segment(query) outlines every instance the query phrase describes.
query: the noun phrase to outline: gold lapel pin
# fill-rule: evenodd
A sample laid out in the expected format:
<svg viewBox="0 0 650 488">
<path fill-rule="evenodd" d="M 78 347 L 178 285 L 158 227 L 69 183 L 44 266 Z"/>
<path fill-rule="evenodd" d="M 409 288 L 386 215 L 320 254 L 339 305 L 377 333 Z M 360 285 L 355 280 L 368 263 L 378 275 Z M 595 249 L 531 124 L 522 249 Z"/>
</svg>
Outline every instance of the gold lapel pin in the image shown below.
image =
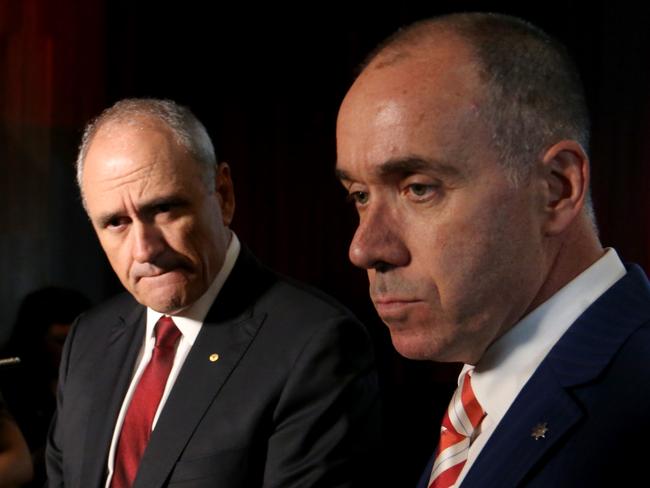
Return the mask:
<svg viewBox="0 0 650 488">
<path fill-rule="evenodd" d="M 545 436 L 548 431 L 548 425 L 545 421 L 544 423 L 540 423 L 534 426 L 531 433 L 531 437 L 533 437 L 536 441 L 540 439 L 541 438 L 545 438 Z"/>
<path fill-rule="evenodd" d="M 210 362 L 215 362 L 219 360 L 219 354 L 215 353 L 212 353 L 209 357 Z"/>
</svg>

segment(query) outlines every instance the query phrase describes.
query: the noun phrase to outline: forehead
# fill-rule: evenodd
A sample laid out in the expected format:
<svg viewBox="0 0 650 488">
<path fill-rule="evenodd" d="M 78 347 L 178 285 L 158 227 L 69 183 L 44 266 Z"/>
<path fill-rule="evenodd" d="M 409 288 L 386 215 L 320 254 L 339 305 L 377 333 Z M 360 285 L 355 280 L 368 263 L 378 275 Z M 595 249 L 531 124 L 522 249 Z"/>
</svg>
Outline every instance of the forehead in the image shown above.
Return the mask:
<svg viewBox="0 0 650 488">
<path fill-rule="evenodd" d="M 198 165 L 194 163 L 188 151 L 175 140 L 171 131 L 162 124 L 150 121 L 138 122 L 110 123 L 100 128 L 91 141 L 84 162 L 82 182 L 85 195 L 91 194 L 95 189 L 108 189 L 144 179 L 174 180 L 198 174 L 199 170 Z"/>
<path fill-rule="evenodd" d="M 337 135 L 340 165 L 345 165 L 347 160 L 365 160 L 370 163 L 378 163 L 390 159 L 439 155 L 422 153 L 443 152 L 454 149 L 456 158 L 465 157 L 461 153 L 475 142 L 484 142 L 489 135 L 481 118 L 485 95 L 472 53 L 465 43 L 454 39 L 443 38 L 439 41 L 405 51 L 399 56 L 378 55 L 353 84 L 341 107 L 337 124 Z"/>
</svg>

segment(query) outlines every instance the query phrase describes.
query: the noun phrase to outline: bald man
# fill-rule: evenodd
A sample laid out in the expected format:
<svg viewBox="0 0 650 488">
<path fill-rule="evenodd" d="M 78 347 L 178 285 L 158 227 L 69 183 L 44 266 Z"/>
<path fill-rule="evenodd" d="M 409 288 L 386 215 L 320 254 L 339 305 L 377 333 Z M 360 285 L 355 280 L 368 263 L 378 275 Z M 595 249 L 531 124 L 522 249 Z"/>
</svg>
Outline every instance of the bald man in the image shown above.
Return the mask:
<svg viewBox="0 0 650 488">
<path fill-rule="evenodd" d="M 78 178 L 84 206 L 108 259 L 127 292 L 82 315 L 73 326 L 63 353 L 56 411 L 47 446 L 47 470 L 49 487 L 110 488 L 218 487 L 223 488 L 328 486 L 336 487 L 366 486 L 378 435 L 378 399 L 373 357 L 367 332 L 344 308 L 326 295 L 279 276 L 262 266 L 229 228 L 236 206 L 229 165 L 217 161 L 206 129 L 188 109 L 168 100 L 128 99 L 115 103 L 86 128 L 77 162 Z"/>
<path fill-rule="evenodd" d="M 442 421 L 440 442 L 420 480 L 420 487 L 517 487 L 634 486 L 643 470 L 646 449 L 637 445 L 650 434 L 650 287 L 644 272 L 636 265 L 624 266 L 614 249 L 604 249 L 599 241 L 589 196 L 588 121 L 581 82 L 563 47 L 532 25 L 512 17 L 479 13 L 453 15 L 422 21 L 396 33 L 375 51 L 347 94 L 340 109 L 337 126 L 338 174 L 359 213 L 359 224 L 349 249 L 350 261 L 368 272 L 370 295 L 399 352 L 408 358 L 464 363 L 457 390 Z"/>
</svg>

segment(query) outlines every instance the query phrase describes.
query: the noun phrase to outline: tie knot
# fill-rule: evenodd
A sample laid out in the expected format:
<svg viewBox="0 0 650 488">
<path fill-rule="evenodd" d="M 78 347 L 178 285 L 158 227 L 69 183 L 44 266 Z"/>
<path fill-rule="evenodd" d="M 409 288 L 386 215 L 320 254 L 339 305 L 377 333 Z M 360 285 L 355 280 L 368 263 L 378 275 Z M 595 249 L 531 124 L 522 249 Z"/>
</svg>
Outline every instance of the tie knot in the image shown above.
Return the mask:
<svg viewBox="0 0 650 488">
<path fill-rule="evenodd" d="M 169 348 L 173 348 L 181 335 L 181 333 L 170 316 L 161 316 L 154 329 L 155 339 L 155 347 Z"/>
<path fill-rule="evenodd" d="M 484 411 L 477 399 L 472 388 L 471 381 L 471 376 L 472 370 L 468 370 L 463 377 L 459 386 L 455 392 L 447 412 L 443 421 L 443 426 L 448 429 L 455 431 L 459 434 L 466 437 L 471 437 L 475 430 L 481 422 L 485 415 Z"/>
<path fill-rule="evenodd" d="M 466 462 L 469 449 L 472 441 L 476 434 L 478 426 L 486 415 L 474 394 L 471 383 L 471 370 L 468 370 L 461 380 L 459 386 L 456 390 L 443 419 L 438 449 L 429 480 L 429 488 L 448 488 L 454 486 Z"/>
<path fill-rule="evenodd" d="M 471 384 L 472 370 L 470 369 L 465 374 L 462 391 L 462 404 L 474 429 L 481 423 L 486 414 L 475 395 Z"/>
</svg>

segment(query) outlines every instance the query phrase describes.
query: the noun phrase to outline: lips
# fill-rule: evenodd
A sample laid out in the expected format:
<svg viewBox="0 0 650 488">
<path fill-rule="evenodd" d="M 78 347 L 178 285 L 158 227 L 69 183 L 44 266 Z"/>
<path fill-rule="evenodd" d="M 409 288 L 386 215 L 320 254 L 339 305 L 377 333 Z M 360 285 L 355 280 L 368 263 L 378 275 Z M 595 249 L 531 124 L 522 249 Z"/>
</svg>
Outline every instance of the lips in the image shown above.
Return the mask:
<svg viewBox="0 0 650 488">
<path fill-rule="evenodd" d="M 163 283 L 167 281 L 175 281 L 184 276 L 184 274 L 181 270 L 177 268 L 178 269 L 163 270 L 158 273 L 140 276 L 137 281 L 144 280 L 150 280 L 153 282 L 158 282 Z"/>
<path fill-rule="evenodd" d="M 136 281 L 146 278 L 154 278 L 159 277 L 173 270 L 155 268 L 155 267 L 150 266 L 148 267 L 139 269 L 131 274 Z"/>
<path fill-rule="evenodd" d="M 411 308 L 421 303 L 421 300 L 408 298 L 396 297 L 384 297 L 374 298 L 373 296 L 373 302 L 377 311 L 382 318 L 391 317 L 397 317 L 402 316 Z"/>
<path fill-rule="evenodd" d="M 163 277 L 168 274 L 174 272 L 174 270 L 165 270 L 158 273 L 148 275 L 140 276 L 139 279 L 154 279 Z"/>
<path fill-rule="evenodd" d="M 188 262 L 179 258 L 173 259 L 169 258 L 162 262 L 157 262 L 156 264 L 148 263 L 141 263 L 133 262 L 130 272 L 131 277 L 135 282 L 145 278 L 158 278 L 170 273 L 181 272 L 181 273 L 190 272 L 192 269 Z"/>
<path fill-rule="evenodd" d="M 170 272 L 167 270 L 162 270 L 158 271 L 141 274 L 136 277 L 137 279 L 148 278 L 155 278 L 165 274 L 165 273 Z"/>
</svg>

